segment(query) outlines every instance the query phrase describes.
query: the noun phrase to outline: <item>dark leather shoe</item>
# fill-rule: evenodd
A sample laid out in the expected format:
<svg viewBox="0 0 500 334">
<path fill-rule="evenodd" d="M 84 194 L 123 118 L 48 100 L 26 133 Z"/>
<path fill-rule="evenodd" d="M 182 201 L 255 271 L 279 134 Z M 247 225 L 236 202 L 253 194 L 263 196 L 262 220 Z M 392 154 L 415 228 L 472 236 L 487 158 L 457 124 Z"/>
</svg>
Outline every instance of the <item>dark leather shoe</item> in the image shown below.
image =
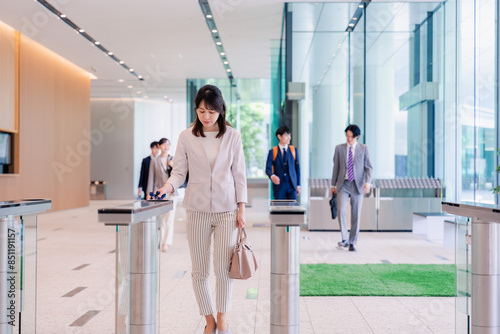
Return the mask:
<svg viewBox="0 0 500 334">
<path fill-rule="evenodd" d="M 356 251 L 355 247 L 353 246 L 355 245 L 350 244 L 349 247 L 349 251 Z"/>
<path fill-rule="evenodd" d="M 338 246 L 343 247 L 348 247 L 349 244 L 348 243 L 346 240 L 342 240 L 341 242 L 338 242 Z"/>
</svg>

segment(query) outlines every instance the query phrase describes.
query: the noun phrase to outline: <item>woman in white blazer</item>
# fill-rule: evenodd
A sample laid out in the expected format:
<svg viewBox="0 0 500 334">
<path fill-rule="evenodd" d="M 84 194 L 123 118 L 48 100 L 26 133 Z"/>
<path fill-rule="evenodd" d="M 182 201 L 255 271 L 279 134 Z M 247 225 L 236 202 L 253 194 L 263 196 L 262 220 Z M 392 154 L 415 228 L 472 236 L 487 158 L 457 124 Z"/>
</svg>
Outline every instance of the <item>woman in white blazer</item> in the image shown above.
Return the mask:
<svg viewBox="0 0 500 334">
<path fill-rule="evenodd" d="M 230 333 L 226 317 L 230 309 L 233 282 L 229 275 L 229 269 L 232 252 L 235 246 L 237 227 L 245 225 L 245 204 L 247 200 L 246 168 L 240 134 L 226 122 L 226 107 L 220 90 L 212 85 L 206 85 L 199 90 L 195 99 L 195 106 L 197 117 L 192 127 L 185 130 L 179 135 L 171 176 L 160 191 L 160 195 L 173 192 L 183 184 L 189 171 L 189 179 L 182 205 L 187 209 L 186 224 L 188 241 L 191 255 L 193 288 L 196 296 L 201 315 L 205 316 L 207 324 L 203 333 L 215 333 L 217 329 L 219 334 Z M 214 240 L 214 268 L 216 279 L 216 298 L 217 322 L 214 316 L 209 280 L 211 256 L 210 252 L 212 235 Z"/>
</svg>

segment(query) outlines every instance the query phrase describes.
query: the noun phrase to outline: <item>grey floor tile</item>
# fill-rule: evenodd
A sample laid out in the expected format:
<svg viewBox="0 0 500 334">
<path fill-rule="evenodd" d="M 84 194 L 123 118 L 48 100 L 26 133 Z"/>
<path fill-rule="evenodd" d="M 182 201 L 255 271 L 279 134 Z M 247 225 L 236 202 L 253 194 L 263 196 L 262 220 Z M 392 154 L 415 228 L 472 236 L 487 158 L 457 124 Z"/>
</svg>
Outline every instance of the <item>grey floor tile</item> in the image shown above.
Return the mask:
<svg viewBox="0 0 500 334">
<path fill-rule="evenodd" d="M 46 213 L 39 216 L 38 235 L 41 239 L 50 237 L 50 242 L 39 242 L 38 247 L 38 275 L 37 332 L 45 334 L 59 333 L 104 334 L 114 333 L 115 257 L 105 255 L 115 247 L 116 229 L 98 224 L 96 212 L 98 208 L 123 204 L 131 201 L 92 201 L 89 207 Z M 378 297 L 301 297 L 300 314 L 301 334 L 306 333 L 353 333 L 357 334 L 374 333 L 451 333 L 454 320 L 454 298 L 420 298 L 415 299 Z M 340 239 L 340 232 L 312 232 L 302 229 L 300 243 L 300 263 L 380 263 L 382 259 L 392 263 L 454 263 L 454 252 L 435 242 L 430 243 L 411 233 L 373 233 L 361 232 L 358 243 L 358 252 L 350 252 L 335 246 Z M 192 287 L 190 256 L 186 238 L 185 213 L 182 207 L 178 206 L 176 215 L 174 243 L 167 253 L 162 253 L 160 260 L 160 333 L 187 333 L 202 334 L 205 322 L 199 313 Z M 265 206 L 254 202 L 253 207 L 247 209 L 248 235 L 260 266 L 255 276 L 245 281 L 235 281 L 233 293 L 233 306 L 229 316 L 230 325 L 238 334 L 251 333 L 265 334 L 270 332 L 270 233 L 266 200 Z M 69 326 L 89 311 L 102 310 L 93 316 L 82 326 Z M 60 298 L 76 287 L 87 287 L 70 298 Z M 257 289 L 256 299 L 247 299 L 248 289 Z M 210 287 L 215 290 L 215 281 L 212 267 L 210 279 Z M 88 264 L 83 270 L 72 270 L 79 264 Z M 379 315 L 388 312 L 392 317 Z"/>
</svg>

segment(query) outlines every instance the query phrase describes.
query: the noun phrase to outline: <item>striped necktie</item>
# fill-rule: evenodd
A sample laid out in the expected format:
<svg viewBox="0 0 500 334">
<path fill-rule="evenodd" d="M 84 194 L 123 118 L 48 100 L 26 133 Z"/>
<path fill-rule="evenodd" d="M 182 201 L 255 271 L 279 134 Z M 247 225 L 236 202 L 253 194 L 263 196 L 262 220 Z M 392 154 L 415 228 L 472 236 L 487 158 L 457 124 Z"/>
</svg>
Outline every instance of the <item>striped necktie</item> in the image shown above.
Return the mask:
<svg viewBox="0 0 500 334">
<path fill-rule="evenodd" d="M 354 181 L 353 161 L 352 147 L 353 146 L 349 147 L 348 162 L 348 179 L 350 182 Z"/>
</svg>

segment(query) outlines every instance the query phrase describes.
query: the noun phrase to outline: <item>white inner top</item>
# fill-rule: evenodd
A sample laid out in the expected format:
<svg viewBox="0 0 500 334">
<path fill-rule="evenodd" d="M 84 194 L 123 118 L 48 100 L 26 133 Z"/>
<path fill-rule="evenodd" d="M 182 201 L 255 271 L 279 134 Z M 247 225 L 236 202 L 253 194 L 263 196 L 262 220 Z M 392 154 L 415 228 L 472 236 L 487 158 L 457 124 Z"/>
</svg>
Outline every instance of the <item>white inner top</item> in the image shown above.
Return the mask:
<svg viewBox="0 0 500 334">
<path fill-rule="evenodd" d="M 202 137 L 203 141 L 204 148 L 212 171 L 213 167 L 219 152 L 221 141 L 222 138 L 216 138 L 218 131 L 216 132 L 204 132 L 204 133 L 206 137 Z"/>
<path fill-rule="evenodd" d="M 161 163 L 163 167 L 164 170 L 167 170 L 167 157 L 160 157 Z"/>
</svg>

